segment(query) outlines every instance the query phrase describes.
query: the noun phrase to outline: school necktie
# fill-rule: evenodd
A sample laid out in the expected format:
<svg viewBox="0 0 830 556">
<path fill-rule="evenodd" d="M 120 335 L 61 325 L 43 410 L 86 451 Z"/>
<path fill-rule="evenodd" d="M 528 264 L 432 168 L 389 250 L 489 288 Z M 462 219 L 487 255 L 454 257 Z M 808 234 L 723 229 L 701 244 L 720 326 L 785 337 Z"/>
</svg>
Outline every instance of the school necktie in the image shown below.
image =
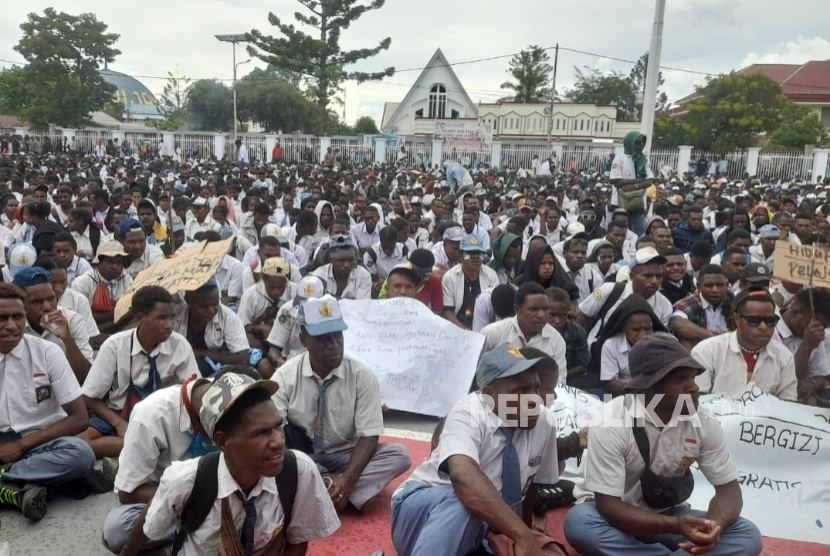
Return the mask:
<svg viewBox="0 0 830 556">
<path fill-rule="evenodd" d="M 255 505 L 256 497 L 252 497 L 247 501 L 244 496 L 239 490 L 235 492 L 242 505 L 245 512 L 245 517 L 240 536 L 240 540 L 247 556 L 253 556 L 255 547 L 254 540 L 254 535 L 257 518 L 257 511 Z"/>
<path fill-rule="evenodd" d="M 506 439 L 506 444 L 502 456 L 502 462 L 503 466 L 502 475 L 502 496 L 506 503 L 514 509 L 521 518 L 522 516 L 522 487 L 518 454 L 512 440 L 514 434 L 517 429 L 510 427 L 501 427 L 500 430 Z"/>
<path fill-rule="evenodd" d="M 326 413 L 326 394 L 328 386 L 336 379 L 333 377 L 329 380 L 325 380 L 318 384 L 318 391 L 317 412 L 314 430 L 312 446 L 315 454 L 323 453 L 324 448 L 324 430 L 323 425 Z"/>
<path fill-rule="evenodd" d="M 161 381 L 159 373 L 157 368 L 156 357 L 150 356 L 149 354 L 145 354 L 147 357 L 150 369 L 149 374 L 149 378 L 148 382 L 147 387 L 148 392 L 153 392 L 160 388 L 161 388 Z"/>
</svg>

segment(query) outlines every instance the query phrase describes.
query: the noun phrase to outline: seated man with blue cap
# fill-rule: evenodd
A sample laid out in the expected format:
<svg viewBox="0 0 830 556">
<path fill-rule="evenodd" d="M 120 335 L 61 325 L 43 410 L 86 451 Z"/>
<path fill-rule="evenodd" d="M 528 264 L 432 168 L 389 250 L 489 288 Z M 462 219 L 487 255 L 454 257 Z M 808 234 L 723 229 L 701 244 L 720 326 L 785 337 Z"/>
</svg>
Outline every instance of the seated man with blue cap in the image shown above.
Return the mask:
<svg viewBox="0 0 830 556">
<path fill-rule="evenodd" d="M 307 352 L 291 359 L 276 371 L 273 378 L 281 386 L 274 396 L 275 404 L 285 422 L 288 447 L 306 452 L 317 464 L 322 473 L 335 508 L 340 512 L 349 503 L 359 510 L 371 499 L 381 492 L 391 481 L 409 469 L 412 461 L 404 445 L 378 442 L 383 430 L 382 404 L 377 379 L 370 369 L 345 354 L 343 332 L 348 328 L 343 319 L 337 300 L 329 294 L 318 298 L 309 298 L 299 306 L 300 339 Z"/>
<path fill-rule="evenodd" d="M 480 547 L 489 532 L 496 531 L 512 541 L 516 554 L 560 554 L 553 540 L 533 532 L 531 527 L 532 511 L 537 484 L 556 484 L 559 480 L 555 418 L 539 397 L 540 381 L 535 365 L 540 359 L 527 359 L 512 345 L 505 343 L 482 356 L 476 372 L 477 391 L 468 395 L 456 404 L 447 417 L 436 448 L 431 455 L 395 492 L 392 499 L 392 540 L 399 556 L 463 556 Z"/>
</svg>

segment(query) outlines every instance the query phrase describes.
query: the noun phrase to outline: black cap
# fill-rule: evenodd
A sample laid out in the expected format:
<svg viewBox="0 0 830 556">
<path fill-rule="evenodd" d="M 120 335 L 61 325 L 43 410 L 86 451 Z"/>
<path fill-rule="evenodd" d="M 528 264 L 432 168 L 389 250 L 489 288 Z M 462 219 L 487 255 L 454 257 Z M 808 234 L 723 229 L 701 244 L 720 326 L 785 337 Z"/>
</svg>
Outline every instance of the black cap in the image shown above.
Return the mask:
<svg viewBox="0 0 830 556">
<path fill-rule="evenodd" d="M 626 390 L 643 390 L 652 386 L 673 371 L 679 369 L 694 369 L 698 375 L 706 370 L 674 337 L 667 334 L 656 334 L 641 338 L 631 349 L 629 353 L 629 370 L 632 377 L 625 387 Z"/>
</svg>

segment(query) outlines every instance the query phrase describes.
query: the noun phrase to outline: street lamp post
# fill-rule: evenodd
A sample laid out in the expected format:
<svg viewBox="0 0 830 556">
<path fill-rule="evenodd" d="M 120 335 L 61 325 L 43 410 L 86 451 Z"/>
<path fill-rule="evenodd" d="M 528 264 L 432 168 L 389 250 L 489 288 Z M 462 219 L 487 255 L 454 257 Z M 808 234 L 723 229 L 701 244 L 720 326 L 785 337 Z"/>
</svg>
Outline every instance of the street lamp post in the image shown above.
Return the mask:
<svg viewBox="0 0 830 556">
<path fill-rule="evenodd" d="M 244 34 L 234 34 L 230 35 L 214 35 L 220 42 L 230 42 L 233 46 L 233 111 L 234 127 L 233 138 L 234 146 L 237 140 L 237 127 L 238 123 L 237 114 L 237 99 L 236 92 L 237 70 L 238 66 L 251 61 L 250 59 L 238 64 L 236 62 L 235 49 L 237 43 L 247 42 L 246 35 Z"/>
<path fill-rule="evenodd" d="M 647 136 L 645 151 L 650 152 L 652 140 L 655 112 L 656 95 L 659 77 L 659 68 L 661 56 L 663 28 L 666 0 L 655 0 L 655 11 L 647 70 L 642 113 L 641 133 Z"/>
</svg>

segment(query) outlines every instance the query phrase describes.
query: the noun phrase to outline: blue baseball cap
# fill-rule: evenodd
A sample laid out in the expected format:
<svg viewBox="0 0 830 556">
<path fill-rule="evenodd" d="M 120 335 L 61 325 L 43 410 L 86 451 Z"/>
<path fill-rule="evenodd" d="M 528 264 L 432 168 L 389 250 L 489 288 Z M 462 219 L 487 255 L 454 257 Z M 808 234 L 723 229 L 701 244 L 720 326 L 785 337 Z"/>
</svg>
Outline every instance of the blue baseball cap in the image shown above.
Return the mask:
<svg viewBox="0 0 830 556">
<path fill-rule="evenodd" d="M 781 233 L 779 228 L 771 224 L 768 224 L 761 227 L 759 231 L 759 239 L 776 238 L 780 238 Z"/>
<path fill-rule="evenodd" d="M 482 242 L 475 236 L 469 235 L 461 239 L 460 246 L 460 250 L 463 252 L 485 252 Z"/>
<path fill-rule="evenodd" d="M 527 359 L 513 346 L 509 343 L 505 342 L 482 356 L 479 362 L 476 373 L 476 384 L 480 390 L 496 380 L 507 378 L 523 373 L 542 359 L 538 358 Z"/>
<path fill-rule="evenodd" d="M 311 336 L 318 336 L 347 330 L 348 328 L 342 317 L 342 314 L 337 299 L 329 294 L 326 294 L 319 298 L 310 298 L 300 305 L 299 310 L 299 323 Z"/>
<path fill-rule="evenodd" d="M 128 218 L 120 223 L 119 228 L 119 234 L 123 235 L 130 232 L 135 232 L 139 231 L 143 233 L 145 229 L 142 223 L 136 219 L 132 218 Z"/>
<path fill-rule="evenodd" d="M 51 273 L 47 270 L 41 267 L 27 267 L 19 270 L 14 276 L 13 282 L 15 286 L 22 288 L 33 286 L 46 283 L 51 283 L 52 281 Z"/>
</svg>

